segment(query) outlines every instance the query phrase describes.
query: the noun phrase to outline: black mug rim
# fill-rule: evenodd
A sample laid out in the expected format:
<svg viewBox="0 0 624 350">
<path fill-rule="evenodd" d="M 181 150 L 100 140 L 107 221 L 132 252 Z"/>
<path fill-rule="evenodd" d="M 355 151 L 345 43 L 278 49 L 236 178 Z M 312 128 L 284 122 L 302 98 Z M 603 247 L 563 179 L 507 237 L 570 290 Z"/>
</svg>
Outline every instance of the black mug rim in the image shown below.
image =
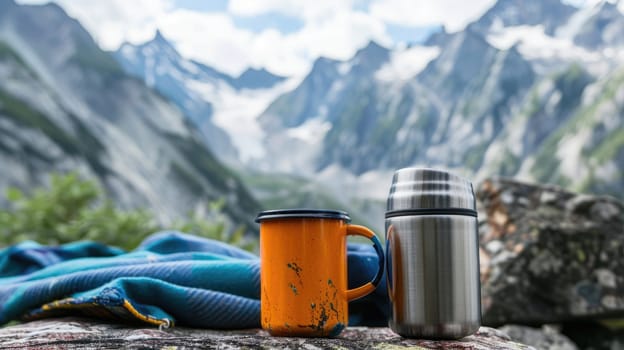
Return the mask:
<svg viewBox="0 0 624 350">
<path fill-rule="evenodd" d="M 347 222 L 351 222 L 351 219 L 347 212 L 339 210 L 321 209 L 317 209 L 298 208 L 294 209 L 284 209 L 268 210 L 260 212 L 255 219 L 256 224 L 266 220 L 289 219 L 326 219 L 341 220 Z"/>
</svg>

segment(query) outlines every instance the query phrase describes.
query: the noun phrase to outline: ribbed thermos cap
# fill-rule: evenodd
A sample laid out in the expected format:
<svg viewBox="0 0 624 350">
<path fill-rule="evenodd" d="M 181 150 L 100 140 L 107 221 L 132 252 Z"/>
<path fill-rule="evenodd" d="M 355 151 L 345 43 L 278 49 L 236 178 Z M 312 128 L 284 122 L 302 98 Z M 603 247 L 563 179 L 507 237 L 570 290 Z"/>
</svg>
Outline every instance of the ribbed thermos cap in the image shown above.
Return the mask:
<svg viewBox="0 0 624 350">
<path fill-rule="evenodd" d="M 401 211 L 439 209 L 459 209 L 459 212 L 465 211 L 469 213 L 474 211 L 476 217 L 476 202 L 471 182 L 463 178 L 443 170 L 424 168 L 403 168 L 394 173 L 387 203 L 387 213 L 397 213 Z"/>
</svg>

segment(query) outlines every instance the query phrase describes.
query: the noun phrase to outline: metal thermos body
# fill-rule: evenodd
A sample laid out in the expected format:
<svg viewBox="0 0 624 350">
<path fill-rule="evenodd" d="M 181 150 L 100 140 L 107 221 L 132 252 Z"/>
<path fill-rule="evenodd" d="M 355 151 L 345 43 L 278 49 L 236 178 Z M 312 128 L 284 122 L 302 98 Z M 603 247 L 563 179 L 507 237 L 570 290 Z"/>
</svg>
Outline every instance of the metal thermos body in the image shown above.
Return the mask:
<svg viewBox="0 0 624 350">
<path fill-rule="evenodd" d="M 406 168 L 395 171 L 388 199 L 385 223 L 386 234 L 388 291 L 391 305 L 389 324 L 391 329 L 402 336 L 436 339 L 457 339 L 476 333 L 481 323 L 478 236 L 478 228 L 475 198 L 471 182 L 442 170 L 414 168 Z"/>
</svg>

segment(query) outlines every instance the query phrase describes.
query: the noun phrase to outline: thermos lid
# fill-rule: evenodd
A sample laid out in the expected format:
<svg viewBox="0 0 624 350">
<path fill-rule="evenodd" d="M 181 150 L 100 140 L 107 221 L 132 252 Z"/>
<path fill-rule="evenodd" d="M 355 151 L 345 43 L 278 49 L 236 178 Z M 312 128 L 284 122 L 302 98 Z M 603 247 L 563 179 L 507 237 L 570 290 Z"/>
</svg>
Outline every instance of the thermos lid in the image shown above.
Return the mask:
<svg viewBox="0 0 624 350">
<path fill-rule="evenodd" d="M 450 214 L 476 216 L 476 203 L 471 182 L 463 178 L 443 170 L 424 168 L 403 168 L 394 173 L 387 203 L 386 217 L 405 215 L 432 214 Z"/>
<path fill-rule="evenodd" d="M 265 220 L 292 218 L 309 218 L 332 219 L 338 219 L 348 222 L 352 221 L 347 212 L 338 210 L 316 209 L 308 209 L 302 208 L 300 209 L 287 209 L 269 210 L 260 212 L 254 221 L 258 223 Z"/>
</svg>

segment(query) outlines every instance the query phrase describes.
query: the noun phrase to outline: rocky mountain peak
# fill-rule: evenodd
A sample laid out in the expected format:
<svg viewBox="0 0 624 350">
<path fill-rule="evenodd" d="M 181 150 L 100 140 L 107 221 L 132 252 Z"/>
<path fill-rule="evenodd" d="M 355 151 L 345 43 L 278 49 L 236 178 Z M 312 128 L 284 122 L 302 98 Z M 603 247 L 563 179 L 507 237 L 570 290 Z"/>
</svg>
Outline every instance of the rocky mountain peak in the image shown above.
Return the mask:
<svg viewBox="0 0 624 350">
<path fill-rule="evenodd" d="M 365 55 L 377 55 L 386 53 L 390 52 L 388 48 L 384 47 L 373 40 L 370 40 L 366 46 L 360 49 L 356 52 L 355 57 L 359 57 Z"/>
<path fill-rule="evenodd" d="M 180 55 L 178 51 L 169 40 L 165 38 L 161 31 L 157 29 L 152 39 L 140 45 L 138 48 L 144 50 L 148 47 L 152 56 L 161 57 L 166 57 L 172 60 L 183 60 L 182 56 Z"/>
<path fill-rule="evenodd" d="M 493 56 L 497 50 L 489 44 L 481 34 L 469 28 L 469 29 L 451 35 L 447 38 L 447 42 L 441 50 L 440 54 L 434 61 L 433 60 L 421 74 L 424 79 L 436 85 L 443 83 L 444 79 L 440 79 L 441 75 L 448 78 L 452 76 L 451 81 L 459 88 L 464 88 L 477 72 L 481 72 L 485 66 L 489 65 Z"/>
<path fill-rule="evenodd" d="M 362 68 L 371 69 L 376 69 L 382 64 L 387 61 L 389 57 L 390 51 L 389 49 L 382 46 L 375 41 L 371 40 L 366 46 L 362 48 L 357 51 L 354 57 L 351 61 L 356 65 L 358 65 Z"/>
<path fill-rule="evenodd" d="M 620 7 L 621 1 L 619 0 L 601 0 L 596 6 L 600 7 L 602 9 L 614 10 L 620 12 L 618 8 L 619 5 Z"/>
<path fill-rule="evenodd" d="M 257 68 L 251 67 L 247 69 L 236 78 L 232 80 L 231 85 L 237 89 L 245 88 L 249 89 L 268 88 L 284 80 L 285 77 L 273 74 L 264 68 Z"/>
<path fill-rule="evenodd" d="M 0 35 L 4 36 L 9 43 L 20 52 L 29 63 L 38 60 L 32 55 L 38 55 L 46 58 L 46 63 L 59 69 L 52 70 L 52 74 L 61 74 L 60 69 L 69 63 L 80 62 L 82 68 L 94 70 L 107 71 L 113 75 L 119 72 L 119 67 L 109 55 L 101 51 L 98 45 L 88 31 L 75 19 L 68 16 L 64 9 L 54 3 L 49 3 L 42 5 L 17 5 L 13 2 L 9 10 L 0 11 Z M 30 46 L 30 50 L 23 50 L 25 41 Z M 52 51 L 55 55 L 49 55 Z"/>
<path fill-rule="evenodd" d="M 241 78 L 245 76 L 254 75 L 267 75 L 272 74 L 264 68 L 259 68 L 251 67 L 247 69 L 237 77 L 240 78 Z"/>
<path fill-rule="evenodd" d="M 153 41 L 159 42 L 163 42 L 167 43 L 167 41 L 164 37 L 160 29 L 157 29 L 154 36 Z"/>
<path fill-rule="evenodd" d="M 423 45 L 426 46 L 439 46 L 443 45 L 445 41 L 450 35 L 447 30 L 445 26 L 441 26 L 440 30 L 433 33 L 424 41 Z"/>
<path fill-rule="evenodd" d="M 603 24 L 607 24 L 605 23 L 616 20 L 620 20 L 624 18 L 624 14 L 619 10 L 618 6 L 618 2 L 602 1 L 597 5 L 598 10 L 594 17 L 603 21 Z"/>
<path fill-rule="evenodd" d="M 624 46 L 624 14 L 618 8 L 618 3 L 614 3 L 609 1 L 602 1 L 594 9 L 593 13 L 580 27 L 574 38 L 575 44 L 591 49 L 597 49 L 609 46 Z"/>
<path fill-rule="evenodd" d="M 487 32 L 495 26 L 499 26 L 506 27 L 524 25 L 543 25 L 547 34 L 553 34 L 556 28 L 567 22 L 570 16 L 577 11 L 577 8 L 563 3 L 559 0 L 498 0 L 480 19 L 470 25 L 474 29 L 483 33 Z"/>
<path fill-rule="evenodd" d="M 142 46 L 153 45 L 157 45 L 162 47 L 166 47 L 174 49 L 177 52 L 171 42 L 166 38 L 165 37 L 159 29 L 157 29 L 152 39 L 142 45 Z"/>
<path fill-rule="evenodd" d="M 315 60 L 313 64 L 309 74 L 307 75 L 310 76 L 323 72 L 335 71 L 336 67 L 339 62 L 339 61 L 329 58 L 321 56 Z"/>
<path fill-rule="evenodd" d="M 275 75 L 262 68 L 260 69 L 250 68 L 245 71 L 239 76 L 235 78 L 203 63 L 183 57 L 169 39 L 168 40 L 158 28 L 152 39 L 140 45 L 135 45 L 128 43 L 124 43 L 116 55 L 118 59 L 130 73 L 134 75 L 153 74 L 157 67 L 170 66 L 179 71 L 177 76 L 206 81 L 221 81 L 226 83 L 238 90 L 245 88 L 251 89 L 268 88 L 285 79 L 283 77 Z M 145 70 L 145 61 L 147 57 L 152 57 L 156 65 Z M 139 69 L 136 69 L 135 65 L 139 65 Z"/>
<path fill-rule="evenodd" d="M 66 14 L 57 4 L 18 6 L 8 12 L 0 12 L 0 36 L 23 57 L 23 65 L 0 61 L 0 164 L 0 189 L 12 185 L 27 189 L 46 182 L 48 172 L 74 171 L 98 181 L 116 203 L 125 208 L 135 207 L 150 208 L 164 223 L 184 214 L 203 211 L 208 201 L 226 198 L 227 216 L 236 222 L 253 224 L 240 208 L 252 202 L 249 213 L 259 210 L 258 205 L 232 173 L 220 163 L 200 139 L 199 130 L 190 124 L 180 110 L 163 97 L 128 75 L 109 53 L 102 51 L 80 23 Z M 27 156 L 20 149 L 33 150 Z"/>
</svg>

